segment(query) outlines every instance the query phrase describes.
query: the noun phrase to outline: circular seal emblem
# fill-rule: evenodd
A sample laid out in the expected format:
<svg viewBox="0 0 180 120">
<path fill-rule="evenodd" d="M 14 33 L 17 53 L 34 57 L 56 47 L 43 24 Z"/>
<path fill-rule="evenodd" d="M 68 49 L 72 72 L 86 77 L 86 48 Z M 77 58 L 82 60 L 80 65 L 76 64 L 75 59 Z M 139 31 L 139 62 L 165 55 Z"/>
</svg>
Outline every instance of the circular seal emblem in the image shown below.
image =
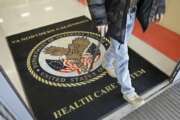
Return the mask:
<svg viewBox="0 0 180 120">
<path fill-rule="evenodd" d="M 88 84 L 100 79 L 101 78 L 106 75 L 106 73 L 104 69 L 103 69 L 101 65 L 102 59 L 106 50 L 109 46 L 109 40 L 105 38 L 101 38 L 98 34 L 90 32 L 78 31 L 74 31 L 72 32 L 67 32 L 54 35 L 42 41 L 35 46 L 30 52 L 28 56 L 27 62 L 27 66 L 28 70 L 30 73 L 34 78 L 42 83 L 52 86 L 57 87 L 76 87 Z"/>
</svg>

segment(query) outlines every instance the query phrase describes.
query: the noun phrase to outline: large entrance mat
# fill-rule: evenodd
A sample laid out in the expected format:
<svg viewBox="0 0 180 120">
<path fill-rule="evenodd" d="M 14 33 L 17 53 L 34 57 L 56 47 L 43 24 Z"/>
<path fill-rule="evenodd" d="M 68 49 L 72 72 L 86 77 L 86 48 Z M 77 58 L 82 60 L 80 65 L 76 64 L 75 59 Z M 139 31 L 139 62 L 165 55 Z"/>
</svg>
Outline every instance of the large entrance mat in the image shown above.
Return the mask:
<svg viewBox="0 0 180 120">
<path fill-rule="evenodd" d="M 95 28 L 89 19 L 83 16 L 77 18 L 43 27 L 29 31 L 7 37 L 9 46 L 13 56 L 26 94 L 35 116 L 39 120 L 96 120 L 101 117 L 126 103 L 123 99 L 120 92 L 120 88 L 116 80 L 107 75 L 107 74 L 101 65 L 103 55 L 109 46 L 109 40 L 105 38 L 101 39 L 99 35 L 95 32 Z M 133 84 L 140 95 L 146 92 L 164 81 L 168 76 L 163 73 L 154 66 L 132 50 L 129 48 L 130 60 L 130 67 L 131 77 L 133 80 Z M 89 71 L 92 61 L 94 61 L 93 67 Z M 99 47 L 98 40 L 101 44 L 98 50 L 96 49 L 98 45 Z"/>
</svg>

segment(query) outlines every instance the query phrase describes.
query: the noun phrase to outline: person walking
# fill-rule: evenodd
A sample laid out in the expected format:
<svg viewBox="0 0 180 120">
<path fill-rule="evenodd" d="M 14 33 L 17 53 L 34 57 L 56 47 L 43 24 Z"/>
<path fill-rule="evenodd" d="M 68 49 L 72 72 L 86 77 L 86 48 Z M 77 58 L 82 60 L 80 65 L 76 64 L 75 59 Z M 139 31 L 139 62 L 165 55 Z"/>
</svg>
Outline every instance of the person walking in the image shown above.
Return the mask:
<svg viewBox="0 0 180 120">
<path fill-rule="evenodd" d="M 128 66 L 129 59 L 128 50 L 128 40 L 132 33 L 134 27 L 134 23 L 137 17 L 139 21 L 144 32 L 148 28 L 151 22 L 158 22 L 162 19 L 164 14 L 165 14 L 165 0 L 88 0 L 88 5 L 89 9 L 92 19 L 96 26 L 98 31 L 101 35 L 102 36 L 106 36 L 110 37 L 111 43 L 110 47 L 109 47 L 104 56 L 102 63 L 103 68 L 106 69 L 107 73 L 112 77 L 117 78 L 118 82 L 121 86 L 121 93 L 123 94 L 123 98 L 128 102 L 134 106 L 139 106 L 143 104 L 144 104 L 144 102 L 143 98 L 139 96 L 136 92 L 134 87 L 132 86 L 132 82 L 129 71 Z"/>
</svg>

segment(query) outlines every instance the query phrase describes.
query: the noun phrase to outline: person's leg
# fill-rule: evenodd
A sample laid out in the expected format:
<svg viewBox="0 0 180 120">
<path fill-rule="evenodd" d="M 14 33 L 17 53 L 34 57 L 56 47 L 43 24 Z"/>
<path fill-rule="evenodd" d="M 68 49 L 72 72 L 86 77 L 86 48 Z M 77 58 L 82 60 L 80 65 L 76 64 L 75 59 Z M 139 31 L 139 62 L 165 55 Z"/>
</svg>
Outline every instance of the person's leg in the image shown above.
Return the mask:
<svg viewBox="0 0 180 120">
<path fill-rule="evenodd" d="M 127 43 L 123 43 L 125 44 L 121 44 L 116 50 L 115 66 L 115 74 L 116 72 L 118 82 L 121 86 L 121 91 L 123 95 L 131 95 L 135 93 L 135 90 L 133 86 L 132 85 L 129 71 L 128 66 L 129 58 L 128 54 L 128 50 Z"/>
<path fill-rule="evenodd" d="M 116 52 L 118 46 L 119 48 L 120 44 L 120 43 L 115 40 L 111 39 L 111 44 L 107 51 L 106 52 L 103 58 L 102 64 L 103 68 L 105 68 L 110 76 L 112 77 L 116 77 L 116 75 L 114 69 L 114 61 L 116 56 L 115 52 Z M 135 17 L 135 13 L 131 14 L 130 16 L 130 13 L 127 17 L 127 22 L 128 20 L 126 27 L 126 33 L 125 42 L 127 42 L 127 41 L 131 35 L 131 32 L 132 34 L 135 19 L 136 15 Z"/>
<path fill-rule="evenodd" d="M 127 16 L 126 33 L 125 40 L 124 44 L 120 44 L 117 40 L 113 40 L 112 38 L 111 43 L 113 48 L 111 52 L 113 52 L 114 62 L 115 73 L 117 77 L 118 82 L 121 86 L 121 93 L 123 94 L 123 98 L 134 106 L 136 106 L 135 107 L 143 104 L 144 102 L 144 101 L 140 96 L 139 97 L 135 91 L 135 89 L 132 85 L 131 79 L 129 71 L 129 63 L 128 46 L 128 40 L 132 33 L 134 25 L 136 15 L 134 14 L 136 13 L 131 13 L 129 12 Z"/>
<path fill-rule="evenodd" d="M 114 69 L 114 61 L 115 57 L 116 53 L 115 55 L 116 43 L 115 45 L 114 40 L 111 40 L 111 45 L 110 46 L 106 52 L 103 58 L 102 62 L 102 66 L 105 70 L 106 69 L 107 72 L 111 77 L 116 78 L 116 75 Z M 119 44 L 118 42 L 117 44 Z"/>
<path fill-rule="evenodd" d="M 115 60 L 115 71 L 117 76 L 118 82 L 121 86 L 121 91 L 123 95 L 123 98 L 134 106 L 136 107 L 137 106 L 144 104 L 144 101 L 140 96 L 139 97 L 135 91 L 135 89 L 132 85 L 132 81 L 130 75 L 128 67 L 129 66 L 128 62 L 129 64 L 128 46 L 128 40 L 132 33 L 136 16 L 135 13 L 133 13 L 129 12 L 127 16 L 126 32 L 125 43 L 120 45 L 117 51 L 116 52 L 117 54 Z"/>
<path fill-rule="evenodd" d="M 121 90 L 122 94 L 129 95 L 131 95 L 135 93 L 135 91 L 133 87 L 132 88 L 131 80 L 129 72 L 128 65 L 129 60 L 128 51 L 127 42 L 123 43 L 125 44 L 120 44 L 116 39 L 115 41 L 112 37 L 111 42 L 111 44 L 109 48 L 104 56 L 103 62 L 102 65 L 108 72 L 109 74 L 109 70 L 113 70 L 115 69 L 115 75 L 116 75 L 118 82 L 121 86 Z M 110 75 L 112 74 L 111 72 Z"/>
<path fill-rule="evenodd" d="M 134 13 L 129 12 L 127 16 L 126 33 L 125 39 L 125 43 L 124 44 L 120 44 L 117 40 L 111 39 L 111 44 L 108 50 L 104 56 L 104 61 L 103 59 L 102 65 L 110 74 L 110 75 L 114 72 L 115 76 L 117 76 L 118 83 L 121 85 L 121 91 L 125 100 L 126 100 L 130 103 L 135 106 L 137 106 L 144 103 L 143 99 L 137 95 L 133 86 L 132 85 L 129 71 L 128 66 L 129 59 L 128 50 L 128 45 L 127 45 L 129 37 L 131 36 L 133 29 L 136 16 L 134 11 Z M 113 70 L 115 69 L 115 73 Z"/>
<path fill-rule="evenodd" d="M 121 91 L 123 95 L 126 95 L 131 96 L 135 94 L 135 90 L 133 86 L 132 87 L 131 79 L 128 66 L 129 66 L 129 62 L 128 47 L 128 41 L 132 33 L 134 26 L 134 24 L 136 16 L 135 11 L 134 13 L 130 13 L 130 11 L 127 16 L 126 33 L 125 37 L 124 44 L 119 44 L 121 45 L 117 48 L 115 54 L 116 52 L 115 65 L 115 71 L 117 76 L 118 82 L 121 86 Z"/>
<path fill-rule="evenodd" d="M 113 62 L 114 64 L 115 53 L 114 55 L 115 47 L 112 40 L 111 39 L 111 43 L 110 46 L 106 52 L 103 57 L 102 66 L 105 68 L 113 69 L 114 67 Z"/>
</svg>

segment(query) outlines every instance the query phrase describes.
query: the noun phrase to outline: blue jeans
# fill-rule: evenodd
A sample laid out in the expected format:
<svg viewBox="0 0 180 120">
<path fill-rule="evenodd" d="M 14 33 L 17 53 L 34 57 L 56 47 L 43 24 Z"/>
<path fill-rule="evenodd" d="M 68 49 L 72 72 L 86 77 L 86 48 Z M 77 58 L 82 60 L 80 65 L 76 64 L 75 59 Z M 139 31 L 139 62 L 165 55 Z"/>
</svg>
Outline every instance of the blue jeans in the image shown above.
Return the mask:
<svg viewBox="0 0 180 120">
<path fill-rule="evenodd" d="M 129 59 L 128 50 L 128 45 L 127 45 L 129 37 L 131 36 L 134 26 L 134 24 L 136 16 L 136 12 L 130 12 L 130 9 L 127 15 L 126 33 L 125 37 L 124 44 L 119 43 L 118 41 L 112 38 L 111 40 L 111 44 L 104 56 L 104 58 L 102 62 L 103 67 L 106 68 L 111 69 L 115 69 L 115 71 L 117 78 L 118 82 L 121 86 L 121 91 L 123 95 L 127 95 L 130 96 L 134 94 L 135 94 L 135 90 L 133 86 L 132 85 L 129 71 L 128 66 Z"/>
</svg>

